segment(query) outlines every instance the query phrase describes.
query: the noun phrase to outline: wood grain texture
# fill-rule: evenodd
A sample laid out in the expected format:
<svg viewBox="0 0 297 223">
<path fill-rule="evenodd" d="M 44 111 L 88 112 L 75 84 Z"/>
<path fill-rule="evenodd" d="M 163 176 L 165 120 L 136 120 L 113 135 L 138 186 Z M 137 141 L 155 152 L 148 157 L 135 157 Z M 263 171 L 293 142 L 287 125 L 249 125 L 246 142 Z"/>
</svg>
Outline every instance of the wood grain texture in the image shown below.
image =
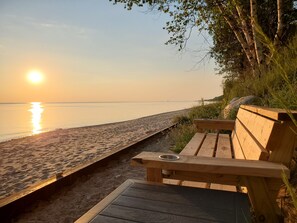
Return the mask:
<svg viewBox="0 0 297 223">
<path fill-rule="evenodd" d="M 272 136 L 271 135 L 272 132 L 276 130 L 273 129 L 278 129 L 278 125 L 280 125 L 280 123 L 267 118 L 248 111 L 241 109 L 240 108 L 237 114 L 237 118 L 240 122 L 254 139 L 256 141 L 260 144 L 263 149 L 267 150 L 267 147 L 268 143 Z"/>
<path fill-rule="evenodd" d="M 162 183 L 163 182 L 162 171 L 160 168 L 147 168 L 147 181 L 156 182 Z"/>
<path fill-rule="evenodd" d="M 197 155 L 197 156 L 202 157 L 200 156 L 207 157 L 211 157 L 215 154 L 214 153 L 216 147 L 217 139 L 217 134 L 212 133 L 208 133 L 210 134 L 207 134 L 205 139 Z"/>
<path fill-rule="evenodd" d="M 220 134 L 218 138 L 216 153 L 215 157 L 222 158 L 227 158 L 232 159 L 231 145 L 230 136 L 227 134 Z M 234 186 L 219 184 L 212 183 L 210 186 L 210 189 L 223 190 L 227 191 L 231 191 L 235 192 L 237 191 L 235 186 Z"/>
<path fill-rule="evenodd" d="M 181 179 L 186 181 L 203 182 L 210 183 L 214 183 L 230 185 L 234 185 L 236 186 L 240 184 L 241 183 L 240 176 L 234 175 L 215 174 L 207 173 L 201 173 L 185 171 L 174 171 L 174 174 L 173 174 L 168 178 L 173 179 Z M 184 184 L 187 185 L 189 184 Z"/>
<path fill-rule="evenodd" d="M 220 134 L 218 138 L 216 153 L 215 157 L 224 158 L 232 158 L 231 146 L 231 142 L 230 137 L 228 134 Z"/>
<path fill-rule="evenodd" d="M 242 150 L 242 149 L 237 132 L 233 131 L 231 136 L 233 148 L 234 154 L 235 159 L 246 159 L 246 158 Z"/>
<path fill-rule="evenodd" d="M 187 155 L 196 156 L 206 136 L 206 133 L 196 133 L 185 147 L 180 153 L 182 155 Z M 195 187 L 199 187 L 204 188 L 206 187 L 206 185 L 202 183 L 197 183 L 196 181 L 193 185 L 193 182 L 185 182 L 182 180 L 176 180 L 163 178 L 163 183 L 175 185 L 191 186 L 195 185 Z"/>
<path fill-rule="evenodd" d="M 198 152 L 206 136 L 206 134 L 204 133 L 196 133 L 185 147 L 180 153 L 182 155 L 193 155 L 193 156 L 197 155 Z"/>
<path fill-rule="evenodd" d="M 254 112 L 255 113 L 272 119 L 281 121 L 290 120 L 291 120 L 290 116 L 288 115 L 286 110 L 285 109 L 271 108 L 263 107 L 248 105 L 241 105 L 240 108 L 250 111 Z M 292 114 L 295 119 L 297 118 L 297 111 L 291 111 Z"/>
<path fill-rule="evenodd" d="M 131 182 L 133 184 L 126 184 L 125 188 L 116 198 L 106 199 L 111 201 L 108 205 L 104 204 L 103 206 L 91 220 L 92 223 L 111 222 L 121 222 L 125 223 L 130 222 L 170 222 L 174 223 L 181 222 L 185 223 L 198 222 L 223 222 L 240 223 L 246 221 L 251 222 L 250 206 L 247 196 L 243 194 L 205 189 L 174 186 L 167 186 L 160 184 L 155 184 L 142 181 Z M 81 218 L 77 222 L 83 223 L 91 221 Z M 101 206 L 100 202 L 95 206 Z"/>
<path fill-rule="evenodd" d="M 266 222 L 277 223 L 279 222 L 279 218 L 281 214 L 280 210 L 275 201 L 275 198 L 272 198 L 270 193 L 265 179 L 264 178 L 254 177 L 245 177 L 244 179 L 246 186 L 248 190 L 248 195 L 254 207 L 257 221 L 261 222 L 262 218 L 262 222 Z M 265 221 L 263 221 L 264 218 Z"/>
<path fill-rule="evenodd" d="M 194 181 L 194 178 L 188 178 L 188 180 L 186 180 L 182 178 L 179 178 L 184 180 L 182 180 L 180 185 L 183 186 L 189 187 L 200 188 L 209 188 L 209 183 L 206 183 L 202 181 L 203 182 L 199 182 L 200 180 L 195 179 Z"/>
<path fill-rule="evenodd" d="M 297 136 L 295 132 L 297 132 L 296 126 L 291 122 L 286 122 L 281 125 L 280 130 L 280 131 L 275 132 L 274 136 L 278 138 L 278 140 L 275 140 L 273 146 L 278 148 L 273 151 L 272 152 L 269 158 L 269 161 L 274 162 L 282 163 L 287 166 L 289 167 L 290 164 L 292 159 L 295 148 L 297 148 Z"/>
<path fill-rule="evenodd" d="M 210 134 L 207 134 L 202 145 L 201 146 L 198 152 L 197 156 L 208 157 L 212 157 L 216 148 L 217 136 L 217 134 L 212 133 L 208 133 Z M 203 188 L 209 188 L 209 184 L 201 182 L 194 182 L 182 181 L 181 185 L 186 186 L 196 187 Z"/>
<path fill-rule="evenodd" d="M 196 119 L 193 121 L 197 128 L 197 129 L 214 130 L 233 130 L 234 128 L 234 120 L 225 120 L 207 119 Z"/>
<path fill-rule="evenodd" d="M 192 155 L 203 156 L 208 157 L 212 157 L 214 153 L 216 147 L 217 135 L 218 134 L 208 134 L 204 135 L 203 133 L 198 133 L 195 135 L 198 135 L 201 140 L 202 136 L 203 136 L 203 142 L 202 146 L 200 143 L 199 147 L 200 147 L 198 151 L 197 149 L 197 152 L 193 154 L 191 151 L 191 150 L 185 154 Z M 202 188 L 207 188 L 210 186 L 206 183 L 200 182 L 193 182 L 182 180 L 180 183 L 180 185 L 193 187 Z M 186 155 L 181 153 L 180 153 L 182 155 Z"/>
<path fill-rule="evenodd" d="M 236 120 L 235 128 L 234 131 L 241 148 L 245 158 L 251 160 L 268 160 L 269 156 L 269 154 L 253 137 L 247 130 L 243 124 L 240 121 Z"/>
<path fill-rule="evenodd" d="M 289 178 L 289 171 L 287 167 L 282 164 L 275 163 L 264 161 L 228 159 L 221 158 L 189 156 L 184 156 L 180 155 L 180 159 L 175 161 L 165 161 L 159 159 L 159 155 L 164 153 L 147 152 L 143 152 L 131 159 L 131 164 L 135 166 L 142 166 L 148 168 L 157 168 L 169 170 L 179 170 L 183 171 L 207 173 L 236 175 L 249 176 L 269 177 L 276 178 L 281 178 L 281 173 L 284 172 Z"/>
</svg>

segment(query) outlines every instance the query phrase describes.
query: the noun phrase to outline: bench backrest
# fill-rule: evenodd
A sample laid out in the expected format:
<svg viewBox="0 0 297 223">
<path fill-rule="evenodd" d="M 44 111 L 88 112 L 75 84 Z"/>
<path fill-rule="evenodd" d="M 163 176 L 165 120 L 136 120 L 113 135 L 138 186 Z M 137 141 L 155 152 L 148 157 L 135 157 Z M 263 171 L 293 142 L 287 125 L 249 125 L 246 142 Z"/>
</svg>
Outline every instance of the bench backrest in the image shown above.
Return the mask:
<svg viewBox="0 0 297 223">
<path fill-rule="evenodd" d="M 282 163 L 288 166 L 292 158 L 293 153 L 296 146 L 297 131 L 289 115 L 282 109 L 276 109 L 245 105 L 241 105 L 236 118 L 235 125 L 231 138 L 233 143 L 234 155 L 236 159 L 263 160 L 267 160 L 274 162 Z M 292 114 L 297 120 L 297 112 L 293 112 Z"/>
</svg>

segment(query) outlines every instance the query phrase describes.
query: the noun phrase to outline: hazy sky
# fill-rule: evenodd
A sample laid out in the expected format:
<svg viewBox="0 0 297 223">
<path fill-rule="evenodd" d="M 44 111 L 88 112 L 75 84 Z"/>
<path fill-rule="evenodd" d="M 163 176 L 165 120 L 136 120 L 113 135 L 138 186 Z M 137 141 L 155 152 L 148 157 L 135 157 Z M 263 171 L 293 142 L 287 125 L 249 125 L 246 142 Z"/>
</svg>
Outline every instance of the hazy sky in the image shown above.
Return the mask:
<svg viewBox="0 0 297 223">
<path fill-rule="evenodd" d="M 166 31 L 162 29 L 169 17 L 155 13 L 147 13 L 145 9 L 135 8 L 131 11 L 125 10 L 121 4 L 115 6 L 107 0 L 53 0 L 49 1 L 33 0 L 0 0 L 0 102 L 23 102 L 38 101 L 47 102 L 80 101 L 152 101 L 175 100 L 195 100 L 203 98 L 210 98 L 222 94 L 221 83 L 221 77 L 215 74 L 213 61 L 194 66 L 202 55 L 195 54 L 192 50 L 207 49 L 209 43 L 195 33 L 188 45 L 189 51 L 180 54 L 175 47 L 163 45 L 169 37 Z M 39 84 L 31 84 L 26 77 L 27 73 L 33 69 L 38 70 L 44 74 L 44 80 Z"/>
</svg>

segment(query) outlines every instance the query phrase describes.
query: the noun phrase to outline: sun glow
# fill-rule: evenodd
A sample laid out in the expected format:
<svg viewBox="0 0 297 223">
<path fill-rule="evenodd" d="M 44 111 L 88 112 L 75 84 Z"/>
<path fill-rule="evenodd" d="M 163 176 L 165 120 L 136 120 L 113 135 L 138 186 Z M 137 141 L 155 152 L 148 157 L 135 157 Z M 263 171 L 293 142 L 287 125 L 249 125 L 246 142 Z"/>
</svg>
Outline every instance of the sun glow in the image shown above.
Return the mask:
<svg viewBox="0 0 297 223">
<path fill-rule="evenodd" d="M 33 71 L 29 71 L 27 76 L 28 80 L 29 81 L 34 84 L 38 84 L 42 82 L 43 78 L 43 76 L 42 72 L 41 72 L 37 70 L 31 70 Z"/>
</svg>

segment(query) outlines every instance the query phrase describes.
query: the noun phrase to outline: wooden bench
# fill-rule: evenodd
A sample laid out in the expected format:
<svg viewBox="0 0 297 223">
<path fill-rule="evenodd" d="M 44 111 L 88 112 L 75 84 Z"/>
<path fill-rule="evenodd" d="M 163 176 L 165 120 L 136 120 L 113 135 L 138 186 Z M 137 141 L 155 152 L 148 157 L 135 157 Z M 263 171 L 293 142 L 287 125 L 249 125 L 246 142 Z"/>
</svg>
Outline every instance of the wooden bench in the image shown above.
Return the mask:
<svg viewBox="0 0 297 223">
<path fill-rule="evenodd" d="M 283 173 L 289 178 L 289 167 L 296 144 L 296 134 L 297 130 L 286 111 L 279 109 L 275 109 L 252 106 L 241 106 L 239 110 L 235 121 L 225 120 L 195 120 L 195 124 L 199 132 L 194 137 L 180 154 L 180 159 L 176 161 L 166 161 L 159 159 L 159 153 L 142 153 L 132 159 L 132 165 L 139 166 L 143 166 L 147 168 L 147 180 L 158 182 L 171 182 L 175 180 L 182 185 L 205 187 L 209 187 L 213 189 L 220 189 L 235 190 L 235 188 L 246 187 L 248 191 L 248 195 L 255 212 L 256 220 L 260 222 L 278 222 L 281 213 L 276 200 L 282 181 L 281 177 Z M 204 129 L 213 130 L 232 130 L 232 134 L 210 133 L 200 133 Z M 297 112 L 293 112 L 292 115 L 297 119 Z"/>
</svg>

